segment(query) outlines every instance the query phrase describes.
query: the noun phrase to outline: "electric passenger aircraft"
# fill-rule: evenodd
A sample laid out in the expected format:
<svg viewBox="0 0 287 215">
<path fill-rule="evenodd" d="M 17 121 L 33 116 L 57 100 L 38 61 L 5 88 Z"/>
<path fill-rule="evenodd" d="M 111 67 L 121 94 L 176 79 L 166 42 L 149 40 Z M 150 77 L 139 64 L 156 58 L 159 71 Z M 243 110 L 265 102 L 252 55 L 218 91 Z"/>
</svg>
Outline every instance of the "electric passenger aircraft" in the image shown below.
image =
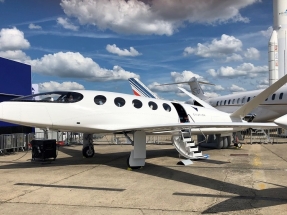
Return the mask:
<svg viewBox="0 0 287 215">
<path fill-rule="evenodd" d="M 202 154 L 191 139 L 191 134 L 203 134 L 228 133 L 249 128 L 267 128 L 278 127 L 273 123 L 249 123 L 241 119 L 259 104 L 264 101 L 266 97 L 274 92 L 287 82 L 287 75 L 286 75 L 243 106 L 232 114 L 222 112 L 212 107 L 203 101 L 199 100 L 206 107 L 201 107 L 183 103 L 151 98 L 139 97 L 132 95 L 123 94 L 111 92 L 79 90 L 69 91 L 58 91 L 31 95 L 0 103 L 0 120 L 3 121 L 28 126 L 60 131 L 82 132 L 84 133 L 82 154 L 86 157 L 92 157 L 94 153 L 92 134 L 97 133 L 123 133 L 129 139 L 129 134 L 133 136 L 133 149 L 128 159 L 128 166 L 135 168 L 145 165 L 146 151 L 146 133 L 167 131 L 172 132 L 173 136 L 172 141 L 177 151 L 186 158 L 191 159 L 195 159 L 202 158 Z M 196 99 L 195 95 L 191 95 Z"/>
</svg>

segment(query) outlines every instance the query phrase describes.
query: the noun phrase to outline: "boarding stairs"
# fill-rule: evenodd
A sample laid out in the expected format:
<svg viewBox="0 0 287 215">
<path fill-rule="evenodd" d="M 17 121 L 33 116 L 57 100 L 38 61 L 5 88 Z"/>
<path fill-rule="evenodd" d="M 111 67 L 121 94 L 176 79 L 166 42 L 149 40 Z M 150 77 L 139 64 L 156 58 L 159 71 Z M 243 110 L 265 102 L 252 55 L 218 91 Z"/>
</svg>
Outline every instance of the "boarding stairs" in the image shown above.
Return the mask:
<svg viewBox="0 0 287 215">
<path fill-rule="evenodd" d="M 205 158 L 202 153 L 202 152 L 198 150 L 198 146 L 196 146 L 194 141 L 192 139 L 191 132 L 190 128 L 186 128 L 188 129 L 183 129 L 178 132 L 179 133 L 173 134 L 172 139 L 173 145 L 174 145 L 176 150 L 178 151 L 180 155 L 188 159 L 201 159 Z"/>
</svg>

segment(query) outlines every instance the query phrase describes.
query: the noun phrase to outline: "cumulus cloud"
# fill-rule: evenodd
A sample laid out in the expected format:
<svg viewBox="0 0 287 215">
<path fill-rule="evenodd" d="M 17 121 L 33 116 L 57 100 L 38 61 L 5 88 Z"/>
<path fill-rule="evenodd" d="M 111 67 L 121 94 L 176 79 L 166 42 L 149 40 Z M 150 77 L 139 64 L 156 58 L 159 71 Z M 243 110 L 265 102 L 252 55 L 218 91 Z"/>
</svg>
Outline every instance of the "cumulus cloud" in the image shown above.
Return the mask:
<svg viewBox="0 0 287 215">
<path fill-rule="evenodd" d="M 120 56 L 129 56 L 133 57 L 141 55 L 142 54 L 137 51 L 137 50 L 132 47 L 130 47 L 130 50 L 125 49 L 121 49 L 116 46 L 116 44 L 110 45 L 109 43 L 106 47 L 106 50 L 111 53 L 116 54 Z"/>
<path fill-rule="evenodd" d="M 36 25 L 32 23 L 30 23 L 28 27 L 30 29 L 42 29 L 42 27 L 38 25 Z"/>
<path fill-rule="evenodd" d="M 58 19 L 57 17 L 57 23 L 61 25 L 63 28 L 75 31 L 77 31 L 79 27 L 74 25 L 75 24 L 70 23 L 70 21 L 66 18 L 59 17 Z"/>
<path fill-rule="evenodd" d="M 273 31 L 273 27 L 271 26 L 269 27 L 268 28 L 268 29 L 264 31 L 260 31 L 260 33 L 264 36 L 268 38 L 270 38 Z"/>
<path fill-rule="evenodd" d="M 16 28 L 14 27 L 15 28 L 7 29 L 5 28 L 1 29 L 0 34 L 0 51 L 4 51 L 8 50 L 12 51 L 17 50 L 26 49 L 30 47 L 30 43 L 24 38 L 24 33 Z"/>
<path fill-rule="evenodd" d="M 46 75 L 65 77 L 81 78 L 90 81 L 98 81 L 121 80 L 126 80 L 129 78 L 138 78 L 140 77 L 136 74 L 125 70 L 119 66 L 114 66 L 112 70 L 107 70 L 109 69 L 102 68 L 95 62 L 90 58 L 85 57 L 79 53 L 67 52 L 57 52 L 59 53 L 44 55 L 41 59 L 37 59 L 29 61 L 32 67 L 32 71 Z"/>
<path fill-rule="evenodd" d="M 245 89 L 236 85 L 232 84 L 232 85 L 229 89 L 230 91 L 235 92 L 242 92 L 247 91 Z"/>
<path fill-rule="evenodd" d="M 211 43 L 207 43 L 203 44 L 199 43 L 198 42 L 197 47 L 191 48 L 193 47 L 186 47 L 184 50 L 184 55 L 187 56 L 185 55 L 195 54 L 195 55 L 207 58 L 214 58 L 212 57 L 218 58 L 223 57 L 227 57 L 227 55 L 232 54 L 241 50 L 242 44 L 242 42 L 238 39 L 233 36 L 228 36 L 230 35 L 223 34 L 220 39 L 221 40 L 213 39 Z M 233 56 L 233 57 L 238 59 L 241 58 L 237 55 Z M 230 58 L 231 61 L 232 57 L 228 57 Z"/>
<path fill-rule="evenodd" d="M 249 63 L 243 63 L 235 68 L 227 66 L 228 67 L 221 67 L 221 68 L 217 70 L 213 69 L 210 69 L 206 72 L 210 75 L 214 77 L 225 77 L 244 76 L 248 75 L 250 77 L 255 77 L 259 74 L 257 73 L 267 73 L 268 71 L 268 66 L 254 66 L 253 64 Z"/>
<path fill-rule="evenodd" d="M 49 81 L 51 82 L 47 82 L 41 83 L 39 85 L 39 91 L 42 92 L 52 91 L 59 90 L 83 90 L 85 89 L 84 86 L 76 82 L 65 82 L 61 83 L 53 81 Z"/>
<path fill-rule="evenodd" d="M 20 50 L 16 50 L 12 51 L 13 50 L 8 50 L 6 51 L 0 51 L 0 56 L 4 58 L 7 58 L 8 59 L 17 61 L 22 62 L 29 60 L 30 60 L 30 57 L 25 54 L 27 53 L 24 53 L 24 52 Z"/>
<path fill-rule="evenodd" d="M 252 47 L 250 48 L 248 48 L 246 52 L 244 54 L 245 57 L 251 60 L 258 60 L 260 57 L 260 53 L 256 48 Z"/>
<path fill-rule="evenodd" d="M 153 84 L 148 85 L 148 88 L 153 91 L 156 92 L 176 92 L 178 90 L 177 85 L 167 85 L 157 86 L 161 84 L 157 82 L 155 82 L 151 83 Z"/>
<path fill-rule="evenodd" d="M 226 62 L 237 61 L 242 61 L 243 59 L 243 57 L 241 55 L 234 53 L 230 56 L 227 56 L 226 58 Z"/>
<path fill-rule="evenodd" d="M 172 35 L 179 27 L 183 26 L 183 22 L 210 24 L 215 24 L 229 22 L 248 22 L 249 19 L 241 16 L 239 10 L 261 0 L 243 0 L 239 1 L 221 0 L 192 0 L 194 1 L 186 0 L 177 1 L 171 0 L 151 0 L 147 1 L 143 0 L 117 0 L 113 1 L 109 0 L 100 0 L 96 1 L 86 0 L 62 0 L 60 4 L 67 16 L 76 17 L 82 25 L 94 25 L 103 30 L 108 29 L 119 33 L 130 34 L 147 34 L 168 35 Z"/>
</svg>

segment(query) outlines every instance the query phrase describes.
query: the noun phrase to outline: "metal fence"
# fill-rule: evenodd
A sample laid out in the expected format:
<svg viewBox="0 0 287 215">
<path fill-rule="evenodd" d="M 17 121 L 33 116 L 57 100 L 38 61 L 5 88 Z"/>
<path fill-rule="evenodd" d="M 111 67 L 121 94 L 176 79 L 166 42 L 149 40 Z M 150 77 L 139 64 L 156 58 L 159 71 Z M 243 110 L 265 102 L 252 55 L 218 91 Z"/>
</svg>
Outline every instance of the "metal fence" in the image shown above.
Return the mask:
<svg viewBox="0 0 287 215">
<path fill-rule="evenodd" d="M 27 135 L 23 133 L 16 133 L 14 134 L 4 134 L 0 135 L 0 153 L 3 153 L 8 151 L 9 150 L 15 151 L 22 150 L 24 151 L 27 146 L 27 141 L 26 139 Z"/>
</svg>

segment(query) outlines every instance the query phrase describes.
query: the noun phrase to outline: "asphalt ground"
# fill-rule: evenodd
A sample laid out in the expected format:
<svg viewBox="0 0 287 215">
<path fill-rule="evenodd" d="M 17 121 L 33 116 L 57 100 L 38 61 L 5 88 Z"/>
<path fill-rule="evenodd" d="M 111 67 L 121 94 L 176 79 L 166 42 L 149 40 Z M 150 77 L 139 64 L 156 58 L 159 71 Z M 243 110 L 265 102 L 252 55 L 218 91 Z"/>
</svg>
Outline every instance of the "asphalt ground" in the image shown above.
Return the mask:
<svg viewBox="0 0 287 215">
<path fill-rule="evenodd" d="M 144 168 L 131 171 L 127 170 L 126 160 L 133 147 L 129 145 L 117 145 L 99 144 L 95 145 L 96 155 L 90 159 L 82 158 L 80 145 L 63 146 L 59 148 L 57 160 L 45 162 L 37 161 L 31 161 L 31 151 L 0 156 L 0 214 L 92 214 L 208 214 L 212 213 L 225 214 L 287 214 L 287 144 L 245 144 L 242 149 L 233 148 L 220 150 L 214 149 L 204 149 L 204 154 L 209 154 L 210 159 L 194 161 L 192 165 L 186 166 L 178 165 L 179 157 L 172 145 L 167 144 L 153 145 L 148 143 L 146 164 Z"/>
</svg>

